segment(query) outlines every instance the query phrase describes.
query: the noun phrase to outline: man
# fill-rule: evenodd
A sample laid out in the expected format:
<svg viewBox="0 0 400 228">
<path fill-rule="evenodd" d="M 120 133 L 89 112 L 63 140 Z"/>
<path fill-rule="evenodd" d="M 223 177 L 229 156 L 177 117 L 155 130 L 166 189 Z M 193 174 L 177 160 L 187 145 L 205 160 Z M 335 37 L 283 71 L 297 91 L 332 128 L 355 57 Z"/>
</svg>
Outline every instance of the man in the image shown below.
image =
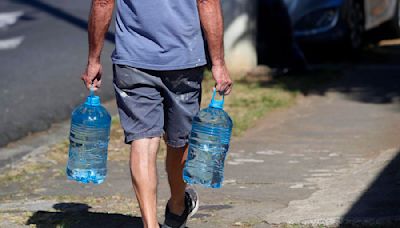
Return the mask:
<svg viewBox="0 0 400 228">
<path fill-rule="evenodd" d="M 125 142 L 131 144 L 130 167 L 133 186 L 140 206 L 144 227 L 158 227 L 156 208 L 157 175 L 156 170 L 156 153 L 159 146 L 160 138 L 163 134 L 167 145 L 166 167 L 170 188 L 171 196 L 166 206 L 164 227 L 184 227 L 187 220 L 198 207 L 197 196 L 192 189 L 186 190 L 186 185 L 183 181 L 182 173 L 188 149 L 187 145 L 192 119 L 199 110 L 203 67 L 206 63 L 201 26 L 208 44 L 213 74 L 218 92 L 228 95 L 231 91 L 232 83 L 224 61 L 223 42 L 223 24 L 220 1 L 214 0 L 116 0 L 117 9 L 116 16 L 116 47 L 112 57 L 114 65 L 114 82 L 121 123 L 125 133 Z M 87 68 L 81 77 L 88 88 L 92 83 L 95 89 L 100 88 L 102 68 L 100 61 L 100 54 L 111 19 L 115 0 L 93 0 L 89 20 L 89 52 Z"/>
</svg>

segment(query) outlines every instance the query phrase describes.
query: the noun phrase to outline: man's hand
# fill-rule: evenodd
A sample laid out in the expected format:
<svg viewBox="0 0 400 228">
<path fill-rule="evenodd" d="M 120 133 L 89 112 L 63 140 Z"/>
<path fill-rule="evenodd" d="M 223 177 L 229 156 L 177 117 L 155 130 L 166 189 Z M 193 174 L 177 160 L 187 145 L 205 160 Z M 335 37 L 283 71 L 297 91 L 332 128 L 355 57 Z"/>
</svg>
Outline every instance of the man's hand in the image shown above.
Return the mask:
<svg viewBox="0 0 400 228">
<path fill-rule="evenodd" d="M 223 65 L 216 65 L 212 66 L 212 75 L 216 82 L 216 89 L 220 94 L 229 95 L 232 89 L 233 83 L 233 82 L 230 77 L 229 73 L 225 64 Z"/>
<path fill-rule="evenodd" d="M 198 8 L 200 19 L 201 24 L 204 32 L 205 37 L 207 41 L 212 65 L 212 73 L 214 78 L 216 82 L 216 90 L 221 94 L 227 95 L 231 92 L 232 88 L 232 82 L 225 64 L 224 57 L 223 32 L 224 31 L 223 24 L 222 12 L 221 3 L 219 0 L 197 0 Z"/>
<path fill-rule="evenodd" d="M 96 90 L 101 86 L 102 66 L 100 62 L 100 57 L 104 42 L 105 35 L 109 27 L 112 16 L 115 0 L 92 0 L 92 2 L 89 19 L 88 32 L 89 48 L 88 63 L 85 71 L 80 78 L 84 81 L 85 86 L 89 89 L 93 83 L 93 89 Z"/>
<path fill-rule="evenodd" d="M 98 90 L 100 88 L 101 84 L 102 70 L 102 65 L 99 63 L 101 62 L 89 62 L 84 73 L 82 74 L 81 78 L 88 89 L 90 89 L 90 88 L 93 83 L 93 87 L 94 91 Z"/>
</svg>

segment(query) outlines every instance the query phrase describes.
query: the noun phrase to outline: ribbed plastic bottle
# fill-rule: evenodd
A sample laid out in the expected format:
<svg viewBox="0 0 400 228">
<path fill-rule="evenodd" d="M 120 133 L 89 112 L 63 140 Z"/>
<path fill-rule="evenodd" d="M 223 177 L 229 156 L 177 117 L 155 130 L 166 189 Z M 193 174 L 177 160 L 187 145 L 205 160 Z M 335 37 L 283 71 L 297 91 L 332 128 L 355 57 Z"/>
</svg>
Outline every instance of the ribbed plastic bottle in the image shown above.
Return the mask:
<svg viewBox="0 0 400 228">
<path fill-rule="evenodd" d="M 194 117 L 192 124 L 192 130 L 189 139 L 188 157 L 184 168 L 183 177 L 185 182 L 189 184 L 199 184 L 208 188 L 221 188 L 224 177 L 224 163 L 229 147 L 232 129 L 233 126 L 232 121 L 228 114 L 223 110 L 224 98 L 220 100 L 215 99 L 216 92 L 215 89 L 209 107 L 202 110 Z"/>
<path fill-rule="evenodd" d="M 107 110 L 101 105 L 99 96 L 95 96 L 92 89 L 85 103 L 75 108 L 72 114 L 69 141 L 70 139 L 69 156 L 66 171 L 68 178 L 82 183 L 91 183 L 99 184 L 103 182 L 106 176 L 107 170 L 107 154 L 110 131 L 111 117 Z"/>
</svg>

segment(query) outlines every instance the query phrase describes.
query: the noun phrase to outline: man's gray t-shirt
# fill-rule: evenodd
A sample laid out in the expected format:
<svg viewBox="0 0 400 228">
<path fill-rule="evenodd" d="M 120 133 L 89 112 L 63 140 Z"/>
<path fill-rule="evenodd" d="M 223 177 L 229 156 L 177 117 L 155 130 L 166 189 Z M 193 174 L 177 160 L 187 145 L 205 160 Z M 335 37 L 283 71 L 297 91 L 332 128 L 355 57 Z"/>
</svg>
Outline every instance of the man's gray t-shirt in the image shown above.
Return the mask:
<svg viewBox="0 0 400 228">
<path fill-rule="evenodd" d="M 120 64 L 140 68 L 154 70 L 175 70 L 191 68 L 204 65 L 206 64 L 204 46 L 196 0 L 117 0 L 116 26 L 116 47 L 112 56 L 113 64 Z"/>
</svg>

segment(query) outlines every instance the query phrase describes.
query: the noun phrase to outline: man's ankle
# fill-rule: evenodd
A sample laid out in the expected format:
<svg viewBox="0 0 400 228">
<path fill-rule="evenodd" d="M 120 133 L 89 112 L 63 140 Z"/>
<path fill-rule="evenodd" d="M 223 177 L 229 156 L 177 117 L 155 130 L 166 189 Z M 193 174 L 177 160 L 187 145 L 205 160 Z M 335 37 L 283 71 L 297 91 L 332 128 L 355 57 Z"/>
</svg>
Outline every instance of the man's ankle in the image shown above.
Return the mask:
<svg viewBox="0 0 400 228">
<path fill-rule="evenodd" d="M 167 204 L 170 211 L 172 213 L 179 216 L 182 215 L 185 209 L 185 202 L 183 198 L 183 200 L 175 201 L 174 201 L 170 199 Z"/>
</svg>

